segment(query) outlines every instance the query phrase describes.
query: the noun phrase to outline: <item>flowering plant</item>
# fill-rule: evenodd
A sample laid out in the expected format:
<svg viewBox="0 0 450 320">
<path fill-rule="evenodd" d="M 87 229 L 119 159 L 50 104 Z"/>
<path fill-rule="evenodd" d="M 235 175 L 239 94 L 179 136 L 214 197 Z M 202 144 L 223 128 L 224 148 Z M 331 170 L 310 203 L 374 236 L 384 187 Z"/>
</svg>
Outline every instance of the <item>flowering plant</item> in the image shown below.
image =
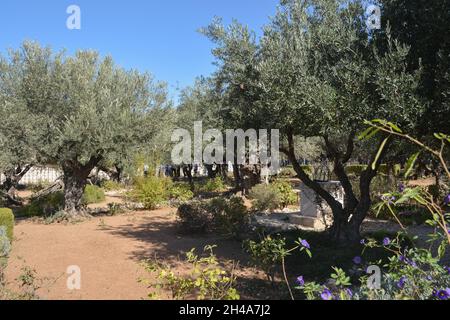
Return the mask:
<svg viewBox="0 0 450 320">
<path fill-rule="evenodd" d="M 378 261 L 371 266 L 382 266 L 384 274 L 369 276 L 366 272 L 369 265 L 363 266 L 361 257 L 355 257 L 352 262 L 365 273 L 359 278 L 360 286 L 352 286 L 346 274 L 342 269 L 335 268 L 330 281 L 321 285 L 314 282 L 306 283 L 304 278 L 300 275 L 297 289 L 302 290 L 308 299 L 337 300 L 361 299 L 372 300 L 412 299 L 417 300 L 450 300 L 450 267 L 444 265 L 442 259 L 450 242 L 450 215 L 448 211 L 450 204 L 450 194 L 443 199 L 437 199 L 427 190 L 421 187 L 411 188 L 401 184 L 398 190 L 382 195 L 382 201 L 374 207 L 379 212 L 386 207 L 399 224 L 403 231 L 398 233 L 395 239 L 385 238 L 380 242 L 373 239 L 365 239 L 360 242 L 364 247 L 363 254 L 367 248 L 383 248 L 393 255 L 386 262 Z M 408 202 L 413 202 L 425 208 L 429 213 L 429 219 L 425 222 L 435 230 L 429 236 L 429 242 L 439 244 L 436 256 L 431 249 L 418 248 L 413 245 L 409 247 L 405 245 L 404 239 L 408 236 L 407 231 L 398 217 L 395 207 Z M 371 127 L 362 134 L 361 138 L 372 136 L 380 131 L 387 134 L 386 141 L 393 136 L 400 137 L 409 141 L 420 147 L 422 151 L 415 154 L 408 160 L 405 170 L 405 180 L 409 177 L 421 152 L 426 151 L 436 158 L 441 164 L 449 180 L 450 172 L 444 157 L 445 148 L 450 142 L 450 136 L 436 133 L 435 138 L 441 142 L 441 150 L 435 150 L 405 133 L 397 125 L 381 120 L 375 120 L 366 123 Z M 413 241 L 418 239 L 414 236 Z"/>
</svg>

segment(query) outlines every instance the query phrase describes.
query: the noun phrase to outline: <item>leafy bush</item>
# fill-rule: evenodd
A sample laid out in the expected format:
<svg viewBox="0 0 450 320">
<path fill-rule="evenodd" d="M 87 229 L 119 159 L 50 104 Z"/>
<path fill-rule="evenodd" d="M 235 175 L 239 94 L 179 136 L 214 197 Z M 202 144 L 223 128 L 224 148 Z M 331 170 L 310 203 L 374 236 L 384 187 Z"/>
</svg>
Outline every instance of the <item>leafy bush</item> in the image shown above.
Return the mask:
<svg viewBox="0 0 450 320">
<path fill-rule="evenodd" d="M 272 211 L 280 207 L 282 202 L 282 197 L 278 189 L 272 185 L 263 184 L 259 184 L 252 188 L 249 193 L 249 198 L 252 199 L 252 204 L 253 208 L 257 211 L 262 212 Z"/>
<path fill-rule="evenodd" d="M 194 193 L 191 190 L 191 188 L 189 184 L 185 183 L 174 183 L 170 189 L 170 198 L 173 199 L 181 201 L 186 201 L 190 200 L 194 197 Z"/>
<path fill-rule="evenodd" d="M 105 200 L 105 194 L 103 189 L 95 185 L 93 185 L 87 184 L 84 191 L 82 200 L 84 204 L 90 204 L 99 203 Z"/>
<path fill-rule="evenodd" d="M 30 203 L 18 210 L 18 214 L 22 216 L 33 217 L 45 216 L 49 216 L 53 215 L 58 212 L 62 212 L 64 208 L 64 195 L 62 191 L 58 191 L 41 197 L 37 199 L 33 199 Z M 93 185 L 87 185 L 84 191 L 82 200 L 84 204 L 88 204 L 97 203 L 101 202 L 105 200 L 105 195 L 103 189 L 97 186 Z"/>
<path fill-rule="evenodd" d="M 300 283 L 298 289 L 302 290 L 310 301 L 318 299 L 327 300 L 438 300 L 450 300 L 450 269 L 441 265 L 438 258 L 434 258 L 428 249 L 402 249 L 401 236 L 393 240 L 386 238 L 380 243 L 372 239 L 365 240 L 366 248 L 383 247 L 394 254 L 384 266 L 383 274 L 378 285 L 369 279 L 365 269 L 360 266 L 360 270 L 359 287 L 353 287 L 350 279 L 342 269 L 334 268 L 335 272 L 331 276 L 334 283 L 321 285 L 314 282 L 308 283 Z M 378 265 L 378 263 L 368 263 L 368 265 Z M 362 260 L 359 258 L 358 263 Z"/>
<path fill-rule="evenodd" d="M 275 279 L 276 272 L 276 268 L 282 263 L 283 253 L 285 249 L 286 244 L 286 240 L 283 238 L 277 238 L 267 237 L 260 242 L 256 242 L 251 240 L 244 241 L 244 246 L 245 250 L 250 254 L 251 260 L 254 265 L 262 270 L 265 274 L 268 280 L 273 284 Z"/>
<path fill-rule="evenodd" d="M 207 203 L 200 201 L 191 201 L 193 202 L 183 204 L 179 206 L 177 213 L 179 218 L 182 230 L 188 232 L 193 232 L 197 233 L 204 232 L 211 230 L 213 223 L 213 215 L 208 209 Z"/>
<path fill-rule="evenodd" d="M 115 191 L 120 190 L 125 188 L 126 187 L 122 184 L 116 181 L 112 180 L 106 180 L 101 183 L 101 187 L 106 191 Z"/>
<path fill-rule="evenodd" d="M 55 192 L 37 199 L 33 200 L 27 205 L 23 207 L 18 211 L 19 215 L 31 217 L 40 216 L 45 216 L 53 214 L 56 212 L 63 210 L 64 206 L 64 196 L 63 192 Z"/>
<path fill-rule="evenodd" d="M 186 300 L 195 296 L 196 300 L 238 300 L 240 297 L 238 292 L 234 287 L 236 282 L 236 278 L 234 274 L 234 268 L 229 271 L 220 267 L 219 262 L 213 252 L 214 246 L 205 246 L 204 252 L 209 254 L 203 257 L 198 256 L 193 249 L 186 254 L 186 260 L 191 266 L 189 274 L 185 276 L 175 274 L 170 266 L 162 265 L 156 262 L 152 263 L 147 262 L 145 265 L 147 270 L 157 274 L 158 283 L 152 285 L 156 290 L 165 289 L 171 291 L 172 299 L 179 300 Z M 155 299 L 159 298 L 158 292 L 149 294 L 150 298 Z"/>
<path fill-rule="evenodd" d="M 211 200 L 208 205 L 208 209 L 212 214 L 214 227 L 220 232 L 226 234 L 230 234 L 235 235 L 238 233 L 239 229 L 246 225 L 247 221 L 246 220 L 248 213 L 247 209 L 242 198 L 238 197 L 233 197 L 229 200 L 222 198 L 216 198 Z"/>
<path fill-rule="evenodd" d="M 230 199 L 217 198 L 207 201 L 193 201 L 181 205 L 178 209 L 177 214 L 179 218 L 182 230 L 189 232 L 206 232 L 214 230 L 227 235 L 234 235 L 247 223 L 246 218 L 248 214 L 247 210 L 242 199 L 238 197 L 234 197 Z"/>
<path fill-rule="evenodd" d="M 292 178 L 296 176 L 296 173 L 292 166 L 286 166 L 288 167 L 283 167 L 280 171 L 279 176 L 281 177 L 288 178 Z"/>
<path fill-rule="evenodd" d="M 209 193 L 216 192 L 221 192 L 226 190 L 227 188 L 225 183 L 221 177 L 217 177 L 213 179 L 208 179 L 205 183 L 199 186 L 198 191 L 201 192 Z"/>
<path fill-rule="evenodd" d="M 290 182 L 286 181 L 277 181 L 272 185 L 278 190 L 281 206 L 281 208 L 285 208 L 290 205 L 294 205 L 297 204 L 297 199 L 298 201 L 297 195 L 294 190 Z"/>
<path fill-rule="evenodd" d="M 11 248 L 11 241 L 7 233 L 6 226 L 4 226 L 0 225 L 0 272 L 1 274 L 2 265 L 4 264 L 3 259 L 8 256 Z"/>
<path fill-rule="evenodd" d="M 244 241 L 244 248 L 250 255 L 252 263 L 257 267 L 264 271 L 269 281 L 273 284 L 275 283 L 275 278 L 277 270 L 277 267 L 282 266 L 283 275 L 292 298 L 293 297 L 287 277 L 285 265 L 285 258 L 296 250 L 306 253 L 311 258 L 312 256 L 309 243 L 305 240 L 300 238 L 295 242 L 295 247 L 288 249 L 286 247 L 286 239 L 281 237 L 273 238 L 269 236 L 258 242 L 251 240 Z"/>
<path fill-rule="evenodd" d="M 0 227 L 3 226 L 5 227 L 6 234 L 10 241 L 12 241 L 13 237 L 14 221 L 14 215 L 11 209 L 5 208 L 0 208 Z"/>
<path fill-rule="evenodd" d="M 170 192 L 169 191 L 172 185 L 172 181 L 168 178 L 159 178 L 154 176 L 150 176 L 145 178 L 137 178 L 135 182 L 133 190 L 129 193 L 132 199 L 141 203 L 148 209 L 152 210 L 165 203 L 169 200 L 170 196 Z"/>
</svg>

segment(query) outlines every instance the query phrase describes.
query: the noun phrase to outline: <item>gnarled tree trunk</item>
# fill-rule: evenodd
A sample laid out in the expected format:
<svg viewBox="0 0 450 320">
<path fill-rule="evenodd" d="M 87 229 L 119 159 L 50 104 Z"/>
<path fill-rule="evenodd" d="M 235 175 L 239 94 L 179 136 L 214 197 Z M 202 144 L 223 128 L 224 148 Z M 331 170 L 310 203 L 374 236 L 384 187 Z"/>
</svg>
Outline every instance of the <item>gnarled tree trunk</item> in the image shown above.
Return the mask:
<svg viewBox="0 0 450 320">
<path fill-rule="evenodd" d="M 3 197 L 6 198 L 7 202 L 11 203 L 15 205 L 20 205 L 21 203 L 16 197 L 16 191 L 20 181 L 29 171 L 34 165 L 29 164 L 22 168 L 22 166 L 18 166 L 14 169 L 4 172 L 5 180 L 1 186 L 1 188 L 3 191 Z"/>
<path fill-rule="evenodd" d="M 85 166 L 76 161 L 66 161 L 63 165 L 63 171 L 64 175 L 63 179 L 64 185 L 64 210 L 68 215 L 75 216 L 82 215 L 85 211 L 85 207 L 82 201 L 84 191 L 89 175 L 98 163 L 101 160 L 97 157 L 93 157 Z"/>
<path fill-rule="evenodd" d="M 332 240 L 339 244 L 346 243 L 356 243 L 361 240 L 360 228 L 370 209 L 371 203 L 370 187 L 373 180 L 385 155 L 390 141 L 386 144 L 384 150 L 378 158 L 376 164 L 374 171 L 370 165 L 362 174 L 359 181 L 360 189 L 360 196 L 358 200 L 356 197 L 352 185 L 345 171 L 345 165 L 349 160 L 353 151 L 353 145 L 354 133 L 348 137 L 348 145 L 345 154 L 342 154 L 335 149 L 325 136 L 325 140 L 327 148 L 330 155 L 334 160 L 334 171 L 342 185 L 344 192 L 344 204 L 342 204 L 333 197 L 333 195 L 323 188 L 320 184 L 313 180 L 307 175 L 298 162 L 295 155 L 294 142 L 292 134 L 288 134 L 288 148 L 282 148 L 281 151 L 287 155 L 292 163 L 295 171 L 302 182 L 324 200 L 325 200 L 332 211 L 334 220 L 332 227 L 328 230 Z M 376 156 L 374 154 L 372 164 L 375 160 Z"/>
</svg>

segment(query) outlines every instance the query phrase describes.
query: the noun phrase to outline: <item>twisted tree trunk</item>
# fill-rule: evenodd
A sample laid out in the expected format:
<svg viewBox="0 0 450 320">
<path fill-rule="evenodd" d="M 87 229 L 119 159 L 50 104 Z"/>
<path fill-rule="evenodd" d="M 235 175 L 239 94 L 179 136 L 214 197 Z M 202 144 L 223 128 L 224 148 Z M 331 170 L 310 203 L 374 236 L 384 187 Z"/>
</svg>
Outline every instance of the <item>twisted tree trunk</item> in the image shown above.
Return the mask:
<svg viewBox="0 0 450 320">
<path fill-rule="evenodd" d="M 67 161 L 62 165 L 64 175 L 63 179 L 64 185 L 64 210 L 68 215 L 73 216 L 81 215 L 86 211 L 82 199 L 87 180 L 91 172 L 101 160 L 99 157 L 92 157 L 87 164 L 83 165 L 76 161 Z"/>
<path fill-rule="evenodd" d="M 352 184 L 345 171 L 345 165 L 349 160 L 353 151 L 353 144 L 354 134 L 349 134 L 347 149 L 345 154 L 341 154 L 330 142 L 327 137 L 324 137 L 326 142 L 327 150 L 334 161 L 334 171 L 338 178 L 344 190 L 344 203 L 342 204 L 333 197 L 333 195 L 326 190 L 317 182 L 311 179 L 302 168 L 295 156 L 294 143 L 293 135 L 288 133 L 288 148 L 282 148 L 281 151 L 287 155 L 292 163 L 295 171 L 302 182 L 311 189 L 328 204 L 333 214 L 333 224 L 328 231 L 332 240 L 339 244 L 348 243 L 357 243 L 361 240 L 360 228 L 370 209 L 372 203 L 370 192 L 370 188 L 372 181 L 376 176 L 380 165 L 383 160 L 388 148 L 390 141 L 386 144 L 384 150 L 378 158 L 374 170 L 371 165 L 362 173 L 359 181 L 360 193 L 359 200 L 355 195 Z M 375 161 L 376 157 L 374 154 L 371 164 Z"/>
<path fill-rule="evenodd" d="M 20 165 L 13 169 L 8 171 L 4 172 L 5 180 L 1 186 L 2 191 L 2 196 L 8 203 L 12 203 L 14 205 L 20 205 L 21 201 L 18 200 L 16 196 L 16 191 L 18 187 L 20 181 L 29 171 L 33 167 L 32 163 L 22 168 Z"/>
</svg>

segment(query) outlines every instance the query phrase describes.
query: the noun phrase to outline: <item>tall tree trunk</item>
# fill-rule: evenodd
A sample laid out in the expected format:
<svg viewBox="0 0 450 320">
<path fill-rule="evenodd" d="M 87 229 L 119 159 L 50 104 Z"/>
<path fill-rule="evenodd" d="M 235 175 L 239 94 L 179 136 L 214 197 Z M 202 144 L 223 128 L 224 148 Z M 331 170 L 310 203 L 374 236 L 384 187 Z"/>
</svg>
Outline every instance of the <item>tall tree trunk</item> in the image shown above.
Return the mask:
<svg viewBox="0 0 450 320">
<path fill-rule="evenodd" d="M 64 173 L 64 211 L 70 215 L 75 216 L 84 211 L 82 200 L 84 189 L 86 185 L 87 181 L 87 176 L 84 176 L 78 173 L 67 174 L 67 170 Z"/>
<path fill-rule="evenodd" d="M 97 157 L 93 157 L 86 165 L 82 165 L 76 161 L 66 161 L 63 165 L 63 171 L 64 175 L 63 179 L 64 185 L 64 210 L 68 215 L 75 216 L 82 215 L 85 209 L 82 199 L 87 180 L 91 171 L 92 171 L 101 159 Z"/>
</svg>

